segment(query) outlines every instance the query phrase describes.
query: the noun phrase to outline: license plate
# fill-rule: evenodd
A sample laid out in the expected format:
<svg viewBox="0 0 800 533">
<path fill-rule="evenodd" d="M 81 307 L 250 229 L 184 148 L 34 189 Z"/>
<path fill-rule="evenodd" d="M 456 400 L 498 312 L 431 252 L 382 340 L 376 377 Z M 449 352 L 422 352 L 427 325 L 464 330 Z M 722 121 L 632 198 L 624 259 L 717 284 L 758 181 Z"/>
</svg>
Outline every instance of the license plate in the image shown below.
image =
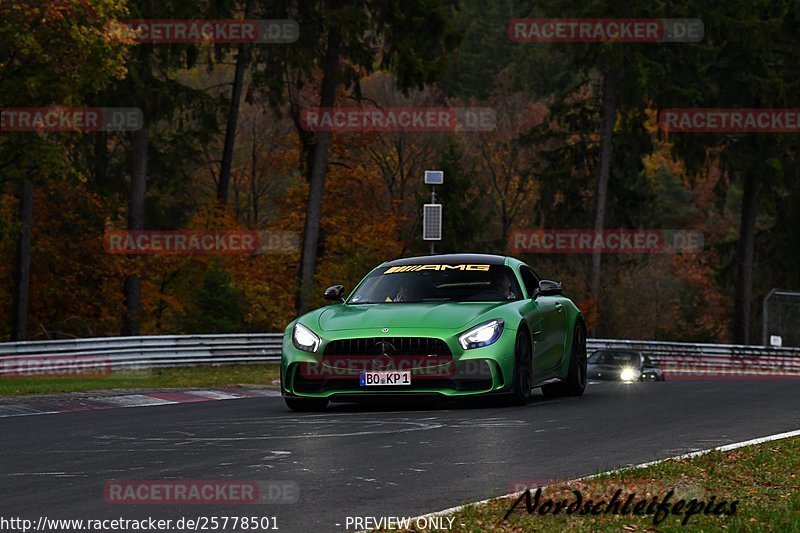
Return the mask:
<svg viewBox="0 0 800 533">
<path fill-rule="evenodd" d="M 364 372 L 360 373 L 360 387 L 377 386 L 397 386 L 410 385 L 411 377 L 411 371 L 382 371 L 380 372 Z"/>
</svg>

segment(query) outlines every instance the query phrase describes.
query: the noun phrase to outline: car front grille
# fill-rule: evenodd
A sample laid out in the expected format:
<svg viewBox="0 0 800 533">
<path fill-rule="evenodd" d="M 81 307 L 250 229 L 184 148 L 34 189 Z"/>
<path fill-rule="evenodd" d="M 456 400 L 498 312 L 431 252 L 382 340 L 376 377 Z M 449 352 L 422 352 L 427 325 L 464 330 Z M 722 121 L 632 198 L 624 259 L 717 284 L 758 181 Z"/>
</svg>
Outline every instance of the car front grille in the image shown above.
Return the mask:
<svg viewBox="0 0 800 533">
<path fill-rule="evenodd" d="M 359 338 L 336 340 L 332 341 L 325 347 L 324 356 L 377 356 L 381 355 L 398 356 L 452 356 L 448 345 L 442 339 L 421 337 L 379 337 L 377 338 Z"/>
</svg>

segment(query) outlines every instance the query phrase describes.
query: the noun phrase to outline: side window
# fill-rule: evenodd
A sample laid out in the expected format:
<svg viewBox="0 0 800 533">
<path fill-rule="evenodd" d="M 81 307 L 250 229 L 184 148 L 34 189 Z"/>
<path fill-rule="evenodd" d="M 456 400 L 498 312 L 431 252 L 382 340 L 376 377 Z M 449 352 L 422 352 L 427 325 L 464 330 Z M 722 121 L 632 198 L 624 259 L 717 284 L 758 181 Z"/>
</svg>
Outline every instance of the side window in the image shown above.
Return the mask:
<svg viewBox="0 0 800 533">
<path fill-rule="evenodd" d="M 530 298 L 534 295 L 534 291 L 538 288 L 538 281 L 536 277 L 531 269 L 523 266 L 524 267 L 520 267 L 520 271 L 522 279 L 529 297 Z"/>
</svg>

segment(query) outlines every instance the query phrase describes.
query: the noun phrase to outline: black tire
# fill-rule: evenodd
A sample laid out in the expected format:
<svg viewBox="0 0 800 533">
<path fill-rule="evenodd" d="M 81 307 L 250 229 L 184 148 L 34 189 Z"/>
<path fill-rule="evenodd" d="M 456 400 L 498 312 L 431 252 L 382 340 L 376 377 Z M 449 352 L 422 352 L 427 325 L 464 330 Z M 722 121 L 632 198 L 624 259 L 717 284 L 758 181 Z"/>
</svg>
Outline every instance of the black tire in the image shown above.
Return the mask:
<svg viewBox="0 0 800 533">
<path fill-rule="evenodd" d="M 330 401 L 326 398 L 306 398 L 284 397 L 286 404 L 291 410 L 301 412 L 313 412 L 326 410 L 325 409 Z"/>
<path fill-rule="evenodd" d="M 585 389 L 587 381 L 586 331 L 582 322 L 578 322 L 575 327 L 570 355 L 569 371 L 566 380 L 556 383 L 542 386 L 542 392 L 547 397 L 570 396 L 581 396 Z"/>
<path fill-rule="evenodd" d="M 532 342 L 531 337 L 526 328 L 522 325 L 517 334 L 515 349 L 515 361 L 513 377 L 513 388 L 510 398 L 511 403 L 515 405 L 526 405 L 530 399 L 533 380 L 532 375 Z"/>
</svg>

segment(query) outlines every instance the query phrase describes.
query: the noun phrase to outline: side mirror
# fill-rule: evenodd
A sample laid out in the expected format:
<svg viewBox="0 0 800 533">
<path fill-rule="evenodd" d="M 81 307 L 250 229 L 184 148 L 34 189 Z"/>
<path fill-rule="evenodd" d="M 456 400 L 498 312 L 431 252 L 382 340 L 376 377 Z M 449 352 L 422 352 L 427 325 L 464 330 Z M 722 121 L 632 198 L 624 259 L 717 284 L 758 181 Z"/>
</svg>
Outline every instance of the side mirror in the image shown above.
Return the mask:
<svg viewBox="0 0 800 533">
<path fill-rule="evenodd" d="M 535 292 L 534 299 L 540 296 L 553 296 L 561 294 L 563 290 L 563 286 L 560 282 L 549 280 L 540 280 L 538 288 Z"/>
<path fill-rule="evenodd" d="M 327 288 L 324 292 L 324 297 L 326 300 L 343 302 L 344 300 L 343 296 L 344 292 L 344 285 L 335 285 Z"/>
</svg>

